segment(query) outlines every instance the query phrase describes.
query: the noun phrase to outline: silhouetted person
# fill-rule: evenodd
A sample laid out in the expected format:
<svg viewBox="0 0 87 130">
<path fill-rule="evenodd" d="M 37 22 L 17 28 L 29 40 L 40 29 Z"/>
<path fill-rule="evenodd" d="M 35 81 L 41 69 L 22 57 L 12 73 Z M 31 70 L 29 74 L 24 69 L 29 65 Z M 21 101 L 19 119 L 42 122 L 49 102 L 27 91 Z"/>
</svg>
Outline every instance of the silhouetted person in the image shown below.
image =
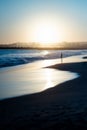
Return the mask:
<svg viewBox="0 0 87 130">
<path fill-rule="evenodd" d="M 61 63 L 63 63 L 63 55 L 61 51 Z"/>
</svg>

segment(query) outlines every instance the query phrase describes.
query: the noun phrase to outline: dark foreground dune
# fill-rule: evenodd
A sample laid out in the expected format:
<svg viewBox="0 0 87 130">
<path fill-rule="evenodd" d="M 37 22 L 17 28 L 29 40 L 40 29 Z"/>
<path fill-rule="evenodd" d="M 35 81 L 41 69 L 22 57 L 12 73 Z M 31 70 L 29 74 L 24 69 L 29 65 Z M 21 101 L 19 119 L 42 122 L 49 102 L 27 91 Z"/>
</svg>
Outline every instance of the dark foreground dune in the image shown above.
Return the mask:
<svg viewBox="0 0 87 130">
<path fill-rule="evenodd" d="M 87 130 L 87 63 L 85 62 L 83 63 L 72 63 L 62 64 L 51 66 L 53 68 L 57 69 L 70 71 L 79 73 L 81 75 L 79 78 L 69 81 L 66 82 L 40 93 L 29 95 L 19 97 L 10 99 L 4 100 L 0 102 L 0 130 L 5 130 L 3 129 L 10 130 L 47 130 L 45 129 L 54 130 L 78 130 L 76 129 L 83 130 Z"/>
</svg>

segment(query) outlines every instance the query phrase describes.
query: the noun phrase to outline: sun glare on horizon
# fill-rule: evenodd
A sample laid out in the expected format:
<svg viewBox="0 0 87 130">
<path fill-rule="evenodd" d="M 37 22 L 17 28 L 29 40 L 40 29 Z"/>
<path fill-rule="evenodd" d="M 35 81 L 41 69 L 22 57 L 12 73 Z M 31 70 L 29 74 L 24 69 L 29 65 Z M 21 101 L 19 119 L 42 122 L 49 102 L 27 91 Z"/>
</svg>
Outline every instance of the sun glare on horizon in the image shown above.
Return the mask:
<svg viewBox="0 0 87 130">
<path fill-rule="evenodd" d="M 61 40 L 60 32 L 58 32 L 56 25 L 54 23 L 46 22 L 43 22 L 36 24 L 34 30 L 33 28 L 34 35 L 33 33 L 33 38 L 34 42 L 42 43 L 43 44 L 48 45 L 50 43 L 54 43 L 62 41 Z"/>
</svg>

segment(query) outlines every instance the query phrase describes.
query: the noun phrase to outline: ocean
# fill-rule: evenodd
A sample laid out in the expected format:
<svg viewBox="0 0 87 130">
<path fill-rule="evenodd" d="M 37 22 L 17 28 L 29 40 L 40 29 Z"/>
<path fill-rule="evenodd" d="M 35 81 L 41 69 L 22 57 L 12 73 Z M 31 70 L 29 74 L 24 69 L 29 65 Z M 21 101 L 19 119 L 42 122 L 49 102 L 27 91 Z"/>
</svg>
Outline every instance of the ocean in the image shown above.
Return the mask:
<svg viewBox="0 0 87 130">
<path fill-rule="evenodd" d="M 58 70 L 50 68 L 46 68 L 46 66 L 50 66 L 50 65 L 62 63 L 60 58 L 62 52 L 62 56 L 67 58 L 63 58 L 63 62 L 65 63 L 74 62 L 84 61 L 87 60 L 82 58 L 82 57 L 87 55 L 87 50 L 46 50 L 34 50 L 8 49 L 0 49 L 0 100 L 24 95 L 29 94 L 41 92 L 52 87 L 54 87 L 57 85 L 62 83 L 76 78 L 79 77 L 79 74 L 71 72 Z"/>
<path fill-rule="evenodd" d="M 75 55 L 80 55 L 87 54 L 87 50 L 34 50 L 18 49 L 0 49 L 0 68 L 4 67 L 8 67 L 18 65 L 25 64 L 33 62 L 40 60 L 55 59 L 57 59 L 61 57 L 61 52 L 63 55 L 63 57 L 67 57 Z"/>
</svg>

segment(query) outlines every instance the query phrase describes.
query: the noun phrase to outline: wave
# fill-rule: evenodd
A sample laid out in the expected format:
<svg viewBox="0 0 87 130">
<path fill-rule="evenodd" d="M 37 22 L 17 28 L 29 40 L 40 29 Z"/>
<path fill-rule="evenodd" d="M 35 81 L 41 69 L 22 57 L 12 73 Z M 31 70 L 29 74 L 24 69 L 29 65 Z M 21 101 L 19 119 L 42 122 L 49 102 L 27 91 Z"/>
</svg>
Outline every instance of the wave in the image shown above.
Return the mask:
<svg viewBox="0 0 87 130">
<path fill-rule="evenodd" d="M 55 59 L 60 58 L 61 52 L 63 55 L 63 57 L 67 57 L 69 56 L 76 55 L 87 54 L 87 50 L 77 50 L 79 51 L 75 50 L 65 50 L 61 51 L 55 50 L 48 50 L 50 51 L 44 50 L 45 51 L 41 50 L 23 50 L 7 49 L 8 50 L 4 49 L 2 50 L 0 50 L 0 68 L 5 67 L 7 67 L 17 65 L 29 63 L 40 60 L 51 59 Z"/>
</svg>

